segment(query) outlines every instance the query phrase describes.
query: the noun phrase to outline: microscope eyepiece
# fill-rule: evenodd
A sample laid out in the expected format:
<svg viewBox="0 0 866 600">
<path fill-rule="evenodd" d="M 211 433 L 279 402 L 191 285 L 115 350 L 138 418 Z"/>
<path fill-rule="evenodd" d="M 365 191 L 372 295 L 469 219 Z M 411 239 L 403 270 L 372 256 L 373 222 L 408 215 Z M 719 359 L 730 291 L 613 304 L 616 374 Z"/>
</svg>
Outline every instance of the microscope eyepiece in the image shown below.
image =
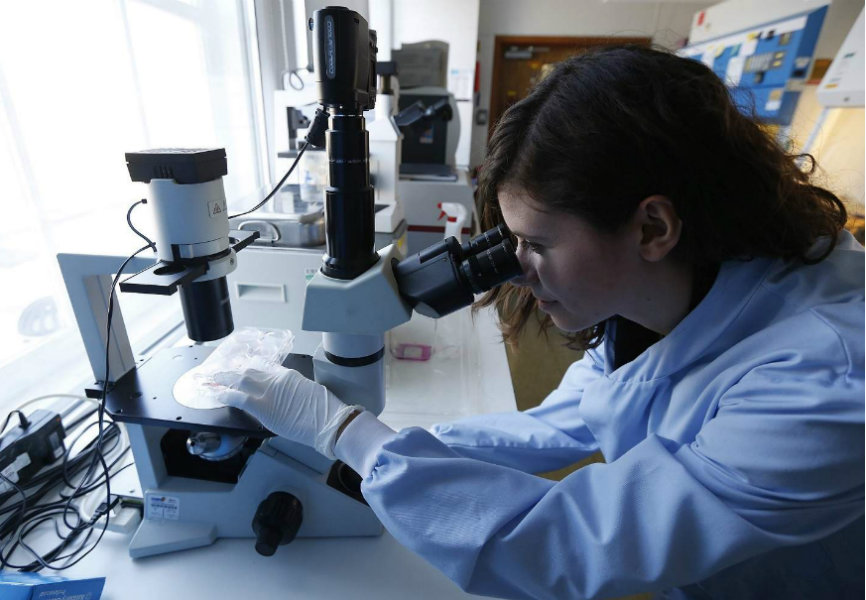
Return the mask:
<svg viewBox="0 0 866 600">
<path fill-rule="evenodd" d="M 510 240 L 506 239 L 498 244 L 467 257 L 461 264 L 460 268 L 475 294 L 487 291 L 519 275 L 522 271 L 513 246 Z"/>
<path fill-rule="evenodd" d="M 393 270 L 400 292 L 420 314 L 436 318 L 444 316 L 472 303 L 475 294 L 487 291 L 520 275 L 522 271 L 507 229 L 501 225 L 477 236 L 461 246 L 453 236 L 437 243 L 393 265 Z"/>
</svg>

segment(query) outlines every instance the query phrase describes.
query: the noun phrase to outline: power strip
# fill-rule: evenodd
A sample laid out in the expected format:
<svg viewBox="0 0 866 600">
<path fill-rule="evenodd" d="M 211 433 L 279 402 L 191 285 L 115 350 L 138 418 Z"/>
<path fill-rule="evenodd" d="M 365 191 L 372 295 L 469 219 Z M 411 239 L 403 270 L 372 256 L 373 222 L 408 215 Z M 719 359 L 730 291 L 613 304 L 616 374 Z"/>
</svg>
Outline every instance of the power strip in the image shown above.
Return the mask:
<svg viewBox="0 0 866 600">
<path fill-rule="evenodd" d="M 0 479 L 0 495 L 14 489 L 13 483 L 21 485 L 29 481 L 39 470 L 60 458 L 64 451 L 63 441 L 65 434 L 60 415 L 56 412 L 39 409 L 28 416 L 29 425 L 25 428 L 18 426 L 10 430 L 0 438 L 0 472 L 4 477 Z"/>
</svg>

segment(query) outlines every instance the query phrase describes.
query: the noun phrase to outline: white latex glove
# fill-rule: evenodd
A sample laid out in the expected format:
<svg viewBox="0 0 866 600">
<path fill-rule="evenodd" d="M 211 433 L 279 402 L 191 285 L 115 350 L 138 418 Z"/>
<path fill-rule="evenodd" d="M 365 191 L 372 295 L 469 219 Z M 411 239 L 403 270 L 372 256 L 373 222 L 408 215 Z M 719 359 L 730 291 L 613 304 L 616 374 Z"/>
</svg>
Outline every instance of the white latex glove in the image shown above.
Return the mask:
<svg viewBox="0 0 866 600">
<path fill-rule="evenodd" d="M 280 367 L 267 371 L 248 369 L 242 372 L 220 372 L 213 376 L 214 381 L 227 387 L 216 399 L 223 404 L 241 409 L 258 419 L 267 429 L 280 436 L 312 447 L 328 458 L 334 459 L 334 446 L 339 428 L 352 413 L 363 411 L 363 406 L 347 406 L 325 387 L 304 377 L 297 371 Z"/>
</svg>

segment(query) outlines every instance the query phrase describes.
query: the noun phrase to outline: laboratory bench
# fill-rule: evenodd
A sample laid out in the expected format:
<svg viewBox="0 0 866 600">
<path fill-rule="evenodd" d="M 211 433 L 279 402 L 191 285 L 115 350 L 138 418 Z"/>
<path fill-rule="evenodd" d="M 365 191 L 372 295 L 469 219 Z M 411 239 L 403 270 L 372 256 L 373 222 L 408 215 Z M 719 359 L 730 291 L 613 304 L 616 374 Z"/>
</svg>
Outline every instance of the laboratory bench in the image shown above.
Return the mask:
<svg viewBox="0 0 866 600">
<path fill-rule="evenodd" d="M 387 600 L 472 598 L 425 561 L 400 545 L 389 533 L 374 537 L 336 538 L 298 538 L 267 558 L 256 553 L 253 539 L 219 539 L 209 546 L 132 560 L 128 553 L 129 535 L 108 531 L 94 551 L 79 563 L 61 574 L 74 578 L 105 577 L 104 600 L 137 600 L 195 598 L 264 598 L 331 599 L 342 598 Z M 412 426 L 426 427 L 472 414 L 515 410 L 515 399 L 505 351 L 493 312 L 487 308 L 473 315 L 467 308 L 436 323 L 416 315 L 410 322 L 391 332 L 386 342 L 392 351 L 403 339 L 432 343 L 433 353 L 427 361 L 398 359 L 389 350 L 386 362 L 386 408 L 379 418 L 396 429 Z"/>
</svg>

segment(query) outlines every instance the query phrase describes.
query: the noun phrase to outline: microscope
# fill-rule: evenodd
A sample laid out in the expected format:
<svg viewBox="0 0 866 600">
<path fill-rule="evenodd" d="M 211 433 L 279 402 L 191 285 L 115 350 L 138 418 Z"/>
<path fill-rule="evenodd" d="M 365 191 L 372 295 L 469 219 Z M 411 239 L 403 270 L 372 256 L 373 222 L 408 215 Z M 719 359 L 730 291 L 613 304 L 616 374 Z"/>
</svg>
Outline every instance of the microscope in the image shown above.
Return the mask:
<svg viewBox="0 0 866 600">
<path fill-rule="evenodd" d="M 313 356 L 290 355 L 284 363 L 331 389 L 339 398 L 379 414 L 385 405 L 385 332 L 410 319 L 413 310 L 430 317 L 440 317 L 471 304 L 475 295 L 511 279 L 521 272 L 508 231 L 501 225 L 461 245 L 453 236 L 403 260 L 393 246 L 374 251 L 374 204 L 369 169 L 369 144 L 363 112 L 375 106 L 376 37 L 360 14 L 340 6 L 317 10 L 311 19 L 320 110 L 307 141 L 326 147 L 330 184 L 325 193 L 326 249 L 321 268 L 307 284 L 302 328 L 322 332 L 322 343 Z M 137 362 L 107 386 L 106 410 L 113 418 L 126 424 L 144 498 L 144 518 L 129 547 L 130 556 L 140 557 L 207 545 L 222 537 L 254 538 L 258 553 L 272 555 L 280 545 L 299 537 L 366 536 L 381 534 L 383 528 L 360 494 L 360 478 L 344 463 L 329 460 L 312 449 L 273 435 L 246 413 L 226 406 L 200 410 L 179 404 L 174 397 L 174 385 L 182 375 L 206 359 L 214 347 L 196 344 L 163 350 Z M 219 340 L 233 330 L 225 277 L 235 267 L 238 253 L 255 238 L 256 232 L 230 231 L 221 177 L 228 171 L 224 150 L 168 150 L 129 153 L 126 157 L 131 178 L 147 184 L 157 227 L 158 263 L 120 283 L 123 291 L 167 295 L 179 290 L 189 338 L 201 342 Z M 75 312 L 86 344 L 85 320 Z"/>
</svg>

